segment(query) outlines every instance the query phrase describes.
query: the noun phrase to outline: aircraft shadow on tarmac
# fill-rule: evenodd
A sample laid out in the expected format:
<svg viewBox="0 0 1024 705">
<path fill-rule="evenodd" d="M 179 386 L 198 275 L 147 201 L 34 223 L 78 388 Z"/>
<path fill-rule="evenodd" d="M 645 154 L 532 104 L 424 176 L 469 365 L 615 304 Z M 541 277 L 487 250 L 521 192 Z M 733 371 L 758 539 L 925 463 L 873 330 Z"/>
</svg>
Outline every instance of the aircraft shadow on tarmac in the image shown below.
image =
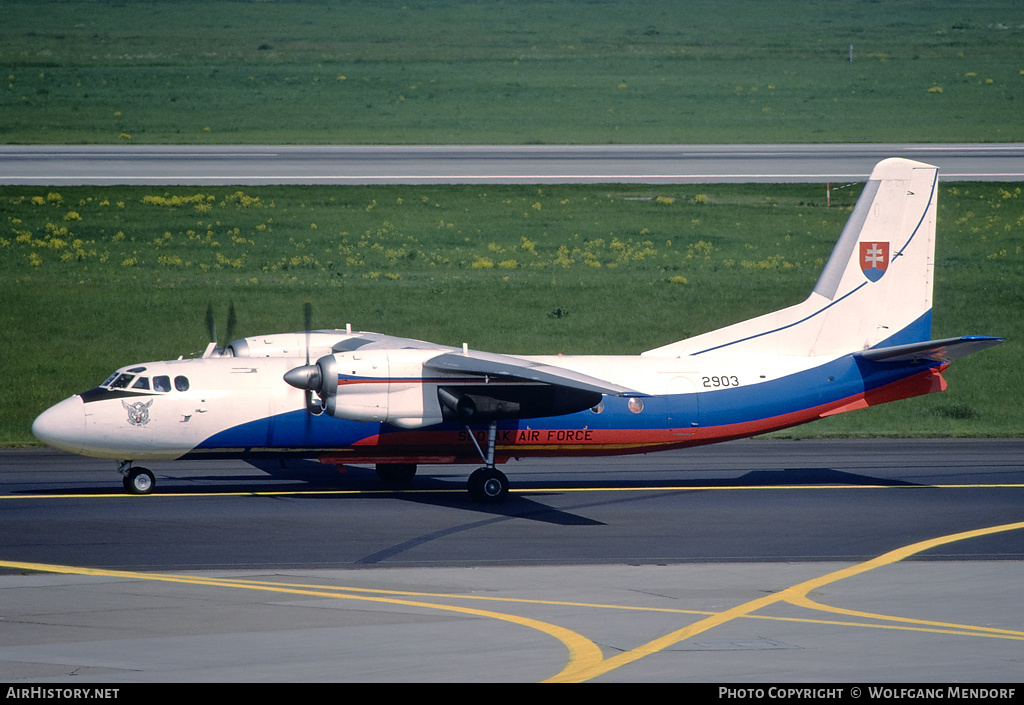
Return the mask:
<svg viewBox="0 0 1024 705">
<path fill-rule="evenodd" d="M 532 489 L 547 491 L 558 488 L 577 489 L 636 489 L 641 486 L 657 489 L 672 487 L 691 488 L 753 486 L 808 485 L 915 486 L 919 483 L 848 472 L 825 467 L 787 468 L 749 471 L 734 478 L 710 480 L 691 470 L 680 469 L 680 475 L 690 475 L 686 480 L 675 479 L 638 482 L 634 479 L 598 479 L 591 475 L 581 474 L 580 479 L 568 480 L 541 480 L 513 475 L 516 488 L 527 492 Z M 330 489 L 379 490 L 388 488 L 371 469 L 359 466 L 346 466 L 345 472 L 339 472 L 332 466 L 326 466 L 314 461 L 289 461 L 288 465 L 275 462 L 264 463 L 250 461 L 251 465 L 268 474 L 275 480 L 296 480 L 307 492 L 322 484 Z M 429 471 L 419 473 L 407 488 L 420 490 L 464 488 L 464 480 L 460 478 L 440 478 L 430 475 Z M 254 481 L 251 477 L 246 477 L 248 490 Z"/>
<path fill-rule="evenodd" d="M 918 483 L 840 471 L 825 467 L 753 470 L 732 478 L 710 480 L 699 475 L 685 480 L 659 480 L 639 482 L 626 479 L 598 479 L 582 476 L 577 480 L 544 480 L 525 477 L 515 478 L 518 490 L 498 505 L 474 502 L 465 490 L 465 481 L 461 476 L 439 477 L 421 473 L 405 486 L 389 485 L 381 481 L 373 469 L 348 465 L 342 473 L 334 467 L 313 461 L 249 461 L 252 466 L 268 474 L 265 478 L 249 474 L 183 475 L 172 480 L 162 479 L 156 493 L 164 495 L 189 494 L 225 494 L 296 493 L 297 497 L 310 500 L 337 500 L 336 492 L 370 492 L 376 497 L 388 496 L 398 500 L 444 508 L 469 510 L 496 518 L 517 518 L 564 526 L 603 525 L 600 521 L 555 508 L 543 502 L 542 498 L 558 494 L 558 489 L 637 490 L 649 488 L 656 493 L 668 489 L 700 491 L 712 487 L 774 487 L 790 485 L 807 486 L 843 485 L 848 486 L 914 486 Z M 109 494 L 113 489 L 92 486 L 87 488 L 62 488 L 58 491 L 31 491 L 24 494 Z M 596 504 L 642 500 L 650 496 L 647 492 L 628 496 L 602 497 Z"/>
<path fill-rule="evenodd" d="M 404 485 L 393 485 L 381 481 L 374 470 L 357 466 L 347 466 L 343 474 L 332 468 L 325 472 L 322 466 L 310 460 L 282 467 L 279 463 L 272 467 L 250 463 L 280 480 L 301 476 L 308 480 L 300 491 L 308 498 L 331 497 L 327 494 L 317 495 L 315 490 L 322 489 L 326 492 L 338 490 L 367 491 L 377 494 L 392 492 L 392 497 L 399 500 L 443 508 L 466 509 L 497 517 L 530 519 L 563 526 L 604 525 L 598 521 L 556 509 L 518 493 L 510 495 L 502 503 L 490 504 L 475 502 L 467 494 L 464 478 L 438 478 L 425 473 L 418 475 L 411 483 Z M 310 471 L 320 474 L 319 480 L 310 480 Z M 278 484 L 273 491 L 282 491 Z"/>
</svg>

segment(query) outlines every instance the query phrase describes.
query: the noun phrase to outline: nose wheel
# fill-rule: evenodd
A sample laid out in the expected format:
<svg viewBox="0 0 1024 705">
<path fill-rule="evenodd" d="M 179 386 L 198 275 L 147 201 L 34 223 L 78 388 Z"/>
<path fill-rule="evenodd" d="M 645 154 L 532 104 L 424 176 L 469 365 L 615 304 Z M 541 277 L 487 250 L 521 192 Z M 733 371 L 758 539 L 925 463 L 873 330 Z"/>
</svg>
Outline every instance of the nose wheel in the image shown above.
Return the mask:
<svg viewBox="0 0 1024 705">
<path fill-rule="evenodd" d="M 155 478 L 152 472 L 145 467 L 124 467 L 120 470 L 123 475 L 123 486 L 126 491 L 132 494 L 144 495 L 152 493 L 156 485 Z"/>
</svg>

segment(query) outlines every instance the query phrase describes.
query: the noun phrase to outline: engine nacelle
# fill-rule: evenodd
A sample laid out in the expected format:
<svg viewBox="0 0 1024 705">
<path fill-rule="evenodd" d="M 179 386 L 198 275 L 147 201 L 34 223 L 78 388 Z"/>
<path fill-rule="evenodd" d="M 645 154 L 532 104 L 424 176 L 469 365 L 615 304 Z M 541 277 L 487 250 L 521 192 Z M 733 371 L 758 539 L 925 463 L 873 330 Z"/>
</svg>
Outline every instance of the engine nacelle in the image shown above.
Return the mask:
<svg viewBox="0 0 1024 705">
<path fill-rule="evenodd" d="M 351 336 L 350 330 L 323 330 L 304 333 L 290 333 L 248 337 L 234 340 L 226 348 L 234 357 L 288 357 L 312 359 L 331 352 L 333 346 Z"/>
<path fill-rule="evenodd" d="M 463 424 L 486 423 L 501 419 L 534 418 L 570 414 L 595 406 L 603 398 L 600 392 L 553 384 L 540 383 L 510 376 L 431 369 L 424 364 L 439 354 L 436 349 L 403 348 L 399 349 L 359 349 L 323 356 L 314 364 L 293 368 L 283 378 L 293 386 L 307 391 L 307 400 L 311 413 L 325 412 L 334 417 L 351 421 L 388 423 L 404 428 L 419 428 L 447 421 L 456 421 Z M 311 393 L 317 393 L 319 400 L 311 399 Z"/>
<path fill-rule="evenodd" d="M 314 364 L 293 369 L 285 375 L 285 380 L 293 386 L 315 392 L 320 398 L 324 411 L 335 418 L 364 422 L 384 422 L 405 428 L 417 428 L 437 424 L 443 420 L 442 410 L 437 398 L 436 381 L 424 378 L 423 362 L 437 354 L 436 350 L 403 349 L 399 350 L 376 349 L 342 352 L 322 357 Z"/>
</svg>

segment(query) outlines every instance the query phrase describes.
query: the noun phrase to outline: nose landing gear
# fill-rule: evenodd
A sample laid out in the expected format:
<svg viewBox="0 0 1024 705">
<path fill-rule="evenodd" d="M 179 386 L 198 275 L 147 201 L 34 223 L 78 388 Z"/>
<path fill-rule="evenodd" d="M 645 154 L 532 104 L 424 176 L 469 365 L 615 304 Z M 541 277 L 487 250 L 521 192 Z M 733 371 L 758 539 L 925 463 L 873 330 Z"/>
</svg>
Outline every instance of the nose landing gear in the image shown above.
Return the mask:
<svg viewBox="0 0 1024 705">
<path fill-rule="evenodd" d="M 144 495 L 152 493 L 156 485 L 155 478 L 153 474 L 149 469 L 141 467 L 132 467 L 132 461 L 125 461 L 121 463 L 118 471 L 124 476 L 122 482 L 125 490 L 132 494 Z"/>
</svg>

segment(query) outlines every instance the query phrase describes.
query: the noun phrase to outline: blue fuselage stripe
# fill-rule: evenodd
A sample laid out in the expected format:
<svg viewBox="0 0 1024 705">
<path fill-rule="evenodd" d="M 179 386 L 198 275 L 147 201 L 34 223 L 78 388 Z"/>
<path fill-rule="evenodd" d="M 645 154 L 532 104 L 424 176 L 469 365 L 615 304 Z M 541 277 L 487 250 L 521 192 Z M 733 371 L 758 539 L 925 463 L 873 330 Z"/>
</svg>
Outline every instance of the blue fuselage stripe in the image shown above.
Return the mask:
<svg viewBox="0 0 1024 705">
<path fill-rule="evenodd" d="M 562 416 L 502 421 L 499 428 L 548 430 L 552 429 L 637 430 L 708 428 L 756 422 L 799 412 L 851 398 L 920 373 L 938 365 L 924 362 L 915 365 L 876 363 L 847 355 L 820 366 L 774 380 L 732 388 L 671 395 L 643 397 L 644 408 L 641 413 L 630 412 L 626 398 L 606 396 L 603 410 L 599 414 L 589 410 Z M 214 450 L 220 448 L 269 448 L 280 450 L 347 448 L 378 435 L 410 432 L 384 423 L 364 423 L 335 418 L 325 414 L 313 416 L 300 409 L 232 427 L 205 440 L 195 450 Z M 448 431 L 463 429 L 460 424 L 444 423 L 413 432 Z"/>
</svg>

